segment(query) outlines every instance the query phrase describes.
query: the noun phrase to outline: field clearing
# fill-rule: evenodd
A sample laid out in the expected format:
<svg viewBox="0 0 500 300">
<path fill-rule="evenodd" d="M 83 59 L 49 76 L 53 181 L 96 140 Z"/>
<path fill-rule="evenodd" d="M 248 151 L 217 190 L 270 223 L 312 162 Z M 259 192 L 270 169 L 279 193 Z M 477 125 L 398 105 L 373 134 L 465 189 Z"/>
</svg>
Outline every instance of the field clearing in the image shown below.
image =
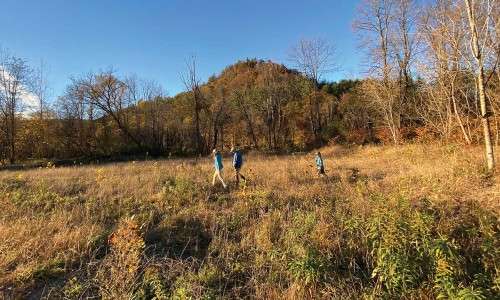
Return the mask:
<svg viewBox="0 0 500 300">
<path fill-rule="evenodd" d="M 89 166 L 35 169 L 26 171 L 2 171 L 0 175 L 0 298 L 55 298 L 76 299 L 95 296 L 109 299 L 126 298 L 145 299 L 252 298 L 273 299 L 389 297 L 396 296 L 411 299 L 428 299 L 443 295 L 450 298 L 469 295 L 486 298 L 500 295 L 500 178 L 486 175 L 483 165 L 483 149 L 478 147 L 444 146 L 415 144 L 402 146 L 328 147 L 322 149 L 328 178 L 318 178 L 315 172 L 313 154 L 280 156 L 253 154 L 246 157 L 242 173 L 250 179 L 247 185 L 235 186 L 229 156 L 224 159 L 224 180 L 230 183 L 229 191 L 211 185 L 213 163 L 210 158 L 148 161 Z"/>
</svg>

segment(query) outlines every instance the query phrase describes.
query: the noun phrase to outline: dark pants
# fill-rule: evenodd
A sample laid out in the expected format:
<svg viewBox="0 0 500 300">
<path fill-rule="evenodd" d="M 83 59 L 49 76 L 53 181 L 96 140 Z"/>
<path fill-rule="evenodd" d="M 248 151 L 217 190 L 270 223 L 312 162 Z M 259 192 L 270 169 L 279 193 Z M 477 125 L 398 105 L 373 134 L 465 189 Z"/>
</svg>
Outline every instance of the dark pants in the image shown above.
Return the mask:
<svg viewBox="0 0 500 300">
<path fill-rule="evenodd" d="M 239 179 L 240 177 L 244 180 L 246 181 L 246 179 L 240 172 L 241 167 L 240 169 L 240 167 L 236 168 L 235 166 L 235 178 L 237 183 L 239 183 Z"/>
<path fill-rule="evenodd" d="M 324 166 L 320 166 L 322 167 L 318 167 L 318 175 L 322 176 L 326 176 L 325 169 L 324 171 Z"/>
</svg>

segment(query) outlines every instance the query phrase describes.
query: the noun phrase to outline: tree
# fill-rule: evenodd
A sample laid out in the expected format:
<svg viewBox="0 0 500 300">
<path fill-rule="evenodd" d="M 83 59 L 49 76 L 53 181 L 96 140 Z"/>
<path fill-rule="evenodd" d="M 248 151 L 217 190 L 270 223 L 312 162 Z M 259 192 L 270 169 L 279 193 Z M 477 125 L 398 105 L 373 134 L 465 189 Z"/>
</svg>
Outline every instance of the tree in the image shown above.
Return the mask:
<svg viewBox="0 0 500 300">
<path fill-rule="evenodd" d="M 16 159 L 16 144 L 17 122 L 18 116 L 23 110 L 23 98 L 28 94 L 32 79 L 33 72 L 25 60 L 11 55 L 4 50 L 0 50 L 0 111 L 2 118 L 2 129 L 5 138 L 7 149 L 7 156 L 10 163 L 14 163 Z"/>
<path fill-rule="evenodd" d="M 490 20 L 493 16 L 491 12 L 492 8 L 499 4 L 494 0 L 481 1 L 480 5 L 473 0 L 465 0 L 465 7 L 469 22 L 471 51 L 476 61 L 475 72 L 477 80 L 477 93 L 479 97 L 479 101 L 481 112 L 481 121 L 483 128 L 483 134 L 486 153 L 487 167 L 489 171 L 493 171 L 495 164 L 493 148 L 491 137 L 489 119 L 490 114 L 486 97 L 486 83 L 484 66 L 485 48 L 485 41 L 490 37 L 488 36 L 491 32 L 489 26 L 492 24 Z M 479 25 L 482 29 L 478 29 L 478 23 Z M 478 16 L 480 11 L 482 14 Z"/>
<path fill-rule="evenodd" d="M 472 144 L 469 116 L 476 113 L 470 109 L 471 104 L 470 95 L 469 73 L 467 69 L 466 59 L 463 54 L 465 41 L 464 28 L 460 11 L 457 1 L 451 0 L 437 0 L 434 4 L 427 6 L 420 24 L 419 34 L 425 47 L 419 64 L 420 74 L 429 84 L 424 84 L 420 86 L 419 100 L 415 108 L 417 114 L 443 138 L 447 140 L 451 138 L 457 126 L 459 127 L 466 144 Z"/>
<path fill-rule="evenodd" d="M 152 154 L 157 155 L 164 151 L 164 134 L 163 125 L 164 105 L 162 105 L 165 93 L 161 85 L 153 80 L 145 80 L 137 78 L 137 76 L 133 75 L 125 78 L 124 81 L 127 87 L 126 97 L 127 99 L 129 114 L 134 116 L 134 120 L 129 122 L 135 124 L 130 124 L 131 130 L 134 128 L 133 133 L 136 136 L 152 151 Z"/>
<path fill-rule="evenodd" d="M 196 145 L 196 149 L 198 154 L 203 154 L 205 149 L 204 149 L 200 127 L 200 118 L 201 104 L 203 96 L 200 89 L 200 81 L 198 77 L 196 61 L 195 57 L 191 57 L 191 59 L 186 61 L 186 72 L 181 78 L 186 88 L 191 94 L 193 101 L 194 128 L 194 132 Z"/>
<path fill-rule="evenodd" d="M 33 87 L 32 88 L 33 94 L 36 98 L 38 109 L 38 117 L 40 121 L 44 120 L 46 111 L 48 110 L 49 84 L 47 78 L 47 68 L 45 63 L 42 60 L 39 67 L 35 71 L 34 77 L 32 83 Z"/>
<path fill-rule="evenodd" d="M 129 88 L 124 80 L 120 80 L 111 69 L 110 71 L 93 74 L 91 73 L 84 77 L 74 80 L 73 85 L 82 93 L 83 98 L 90 107 L 98 109 L 104 116 L 112 119 L 115 123 L 121 132 L 141 150 L 149 150 L 144 144 L 138 136 L 133 134 L 130 124 L 129 108 L 133 103 L 133 98 L 127 97 L 131 94 L 128 93 Z"/>
<path fill-rule="evenodd" d="M 48 117 L 49 110 L 48 106 L 49 88 L 47 77 L 47 71 L 45 63 L 41 61 L 40 65 L 35 71 L 34 77 L 32 83 L 32 95 L 36 98 L 37 104 L 37 127 L 32 129 L 37 131 L 36 135 L 38 147 L 39 156 L 45 157 L 49 154 L 47 152 L 48 146 L 47 126 L 48 126 L 46 118 Z"/>
<path fill-rule="evenodd" d="M 380 112 L 385 124 L 389 128 L 394 144 L 399 143 L 400 119 L 400 102 L 391 75 L 393 71 L 393 65 L 390 61 L 389 45 L 391 33 L 391 28 L 393 3 L 389 0 L 365 0 L 360 6 L 357 18 L 354 23 L 354 28 L 358 33 L 362 40 L 361 47 L 367 50 L 369 66 L 368 72 L 373 79 L 368 81 L 362 85 L 366 96 L 372 100 L 373 107 Z"/>
<path fill-rule="evenodd" d="M 92 129 L 94 120 L 93 115 L 93 110 L 85 99 L 85 91 L 75 80 L 72 84 L 68 85 L 64 94 L 58 98 L 55 104 L 57 108 L 57 115 L 59 123 L 57 133 L 61 149 L 57 149 L 60 156 L 91 156 L 95 154 L 96 143 Z"/>
<path fill-rule="evenodd" d="M 335 55 L 335 48 L 324 40 L 320 39 L 303 39 L 298 42 L 298 44 L 292 47 L 289 53 L 289 60 L 293 66 L 305 75 L 312 83 L 313 90 L 308 92 L 309 104 L 309 116 L 311 125 L 311 129 L 315 138 L 316 142 L 319 142 L 320 134 L 322 128 L 320 110 L 320 102 L 316 94 L 322 76 L 337 69 L 337 68 L 333 60 Z"/>
<path fill-rule="evenodd" d="M 373 107 L 379 112 L 385 124 L 390 131 L 394 144 L 400 143 L 400 132 L 406 108 L 410 99 L 411 63 L 414 57 L 417 44 L 414 24 L 417 12 L 415 0 L 366 0 L 360 5 L 358 15 L 353 25 L 361 40 L 360 48 L 367 50 L 368 73 L 370 78 L 363 86 L 366 96 L 372 100 Z"/>
<path fill-rule="evenodd" d="M 290 49 L 288 60 L 293 64 L 293 67 L 297 69 L 314 82 L 317 87 L 323 75 L 331 72 L 337 70 L 337 66 L 333 60 L 336 54 L 336 48 L 329 44 L 323 39 L 316 38 L 314 39 L 303 39 Z"/>
<path fill-rule="evenodd" d="M 255 127 L 251 112 L 251 108 L 250 107 L 249 102 L 251 102 L 251 92 L 248 87 L 240 91 L 238 90 L 234 91 L 233 97 L 235 105 L 237 109 L 240 113 L 246 125 L 248 135 L 251 137 L 252 146 L 255 148 L 259 147 L 257 139 Z"/>
</svg>

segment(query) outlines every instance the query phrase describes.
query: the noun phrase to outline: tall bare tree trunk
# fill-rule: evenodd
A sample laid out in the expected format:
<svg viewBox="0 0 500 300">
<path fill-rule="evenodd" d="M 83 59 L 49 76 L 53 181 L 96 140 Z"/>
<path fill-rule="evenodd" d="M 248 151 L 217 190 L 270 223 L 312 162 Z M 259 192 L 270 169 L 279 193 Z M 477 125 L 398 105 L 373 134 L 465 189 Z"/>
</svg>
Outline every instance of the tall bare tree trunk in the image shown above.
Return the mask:
<svg viewBox="0 0 500 300">
<path fill-rule="evenodd" d="M 258 148 L 257 138 L 256 137 L 252 121 L 248 113 L 247 109 L 243 106 L 242 107 L 243 112 L 246 122 L 247 120 L 247 127 L 253 142 L 253 147 Z"/>
<path fill-rule="evenodd" d="M 483 127 L 483 131 L 486 154 L 487 165 L 488 171 L 493 171 L 495 164 L 493 148 L 491 137 L 488 111 L 485 92 L 484 69 L 482 51 L 479 45 L 477 28 L 476 28 L 475 5 L 475 0 L 465 0 L 471 34 L 471 41 L 472 51 L 478 65 L 477 74 L 477 87 L 481 112 L 481 122 Z"/>
<path fill-rule="evenodd" d="M 15 142 L 16 140 L 16 129 L 17 131 L 16 124 L 16 120 L 15 111 L 12 107 L 12 109 L 9 113 L 9 128 L 10 126 L 9 137 L 10 150 L 9 157 L 9 163 L 12 164 L 15 162 L 16 156 Z"/>
<path fill-rule="evenodd" d="M 465 140 L 468 145 L 472 144 L 471 143 L 471 141 L 466 131 L 462 121 L 459 114 L 458 109 L 457 103 L 455 95 L 455 87 L 454 80 L 452 80 L 451 83 L 451 95 L 453 107 L 455 115 L 455 116 L 463 134 Z"/>
<path fill-rule="evenodd" d="M 200 92 L 198 87 L 197 85 L 193 92 L 194 96 L 194 101 L 195 125 L 196 145 L 198 153 L 198 154 L 202 154 L 204 152 L 203 150 L 200 126 L 200 115 L 199 117 L 200 109 Z"/>
<path fill-rule="evenodd" d="M 200 80 L 198 79 L 196 62 L 195 57 L 190 58 L 192 59 L 186 61 L 187 70 L 185 75 L 181 76 L 182 80 L 188 91 L 189 91 L 193 94 L 194 110 L 194 130 L 196 146 L 196 150 L 199 155 L 203 154 L 206 147 L 202 136 L 200 126 L 200 119 L 201 103 L 203 96 L 200 89 Z"/>
</svg>

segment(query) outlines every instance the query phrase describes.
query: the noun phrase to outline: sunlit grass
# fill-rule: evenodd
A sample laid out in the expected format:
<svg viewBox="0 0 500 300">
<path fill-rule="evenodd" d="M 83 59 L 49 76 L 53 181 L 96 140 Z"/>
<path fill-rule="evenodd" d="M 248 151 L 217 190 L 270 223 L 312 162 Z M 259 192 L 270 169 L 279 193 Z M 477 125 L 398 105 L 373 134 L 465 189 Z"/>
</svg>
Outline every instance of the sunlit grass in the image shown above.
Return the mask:
<svg viewBox="0 0 500 300">
<path fill-rule="evenodd" d="M 148 161 L 89 166 L 37 169 L 26 171 L 4 171 L 0 176 L 0 294 L 7 298 L 42 296 L 53 298 L 77 298 L 91 296 L 110 298 L 136 297 L 140 299 L 244 297 L 271 298 L 314 298 L 407 297 L 488 298 L 500 293 L 499 238 L 500 185 L 497 178 L 484 173 L 482 149 L 431 145 L 406 145 L 397 147 L 329 147 L 322 149 L 329 178 L 318 178 L 314 168 L 313 154 L 282 156 L 249 155 L 242 171 L 250 180 L 246 185 L 236 186 L 232 177 L 229 158 L 225 159 L 224 179 L 231 183 L 228 191 L 211 186 L 212 164 L 210 158 Z"/>
</svg>

